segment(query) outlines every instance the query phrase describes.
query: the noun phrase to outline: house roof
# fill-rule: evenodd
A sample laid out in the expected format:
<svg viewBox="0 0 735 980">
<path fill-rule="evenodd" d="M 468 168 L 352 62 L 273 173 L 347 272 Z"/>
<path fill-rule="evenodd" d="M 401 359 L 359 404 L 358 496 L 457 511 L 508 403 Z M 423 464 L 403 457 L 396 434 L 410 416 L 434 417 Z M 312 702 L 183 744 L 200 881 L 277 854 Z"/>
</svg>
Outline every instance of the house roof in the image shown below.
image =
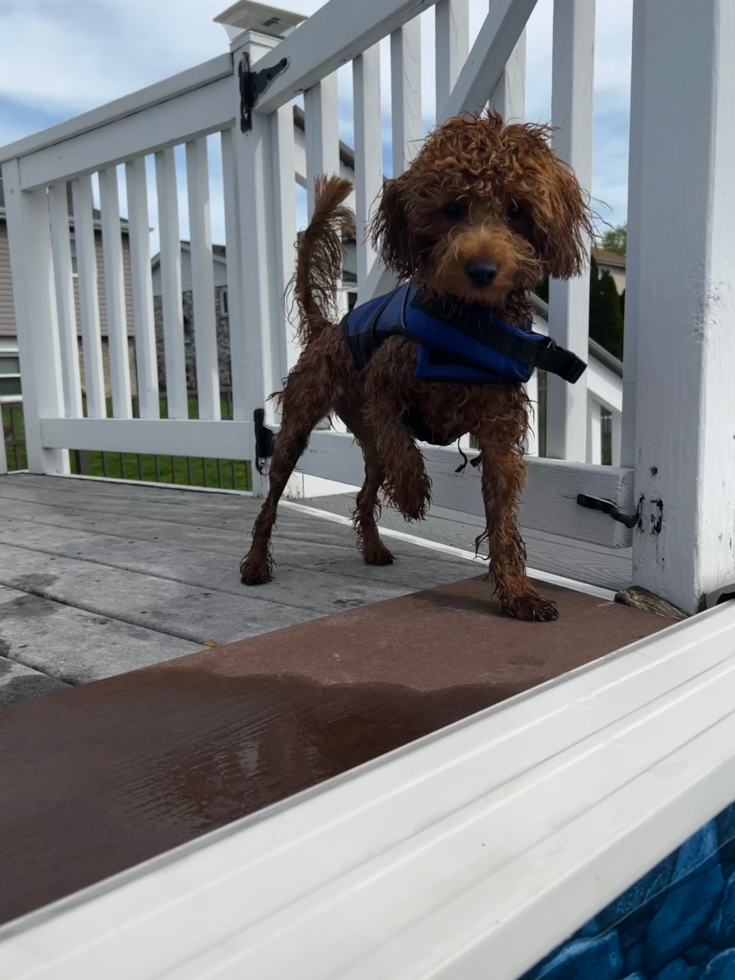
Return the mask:
<svg viewBox="0 0 735 980">
<path fill-rule="evenodd" d="M 593 248 L 591 253 L 598 264 L 608 265 L 622 269 L 626 269 L 626 256 L 608 250 Z"/>
<path fill-rule="evenodd" d="M 212 248 L 214 260 L 226 264 L 226 245 L 213 244 Z M 160 263 L 160 252 L 154 255 L 151 260 L 151 266 L 154 270 Z M 190 251 L 191 245 L 189 240 L 181 240 L 180 245 L 183 250 Z"/>
<path fill-rule="evenodd" d="M 339 144 L 340 159 L 343 164 L 350 169 L 354 170 L 355 164 L 355 158 L 353 149 L 343 142 L 341 140 Z M 294 125 L 303 132 L 305 132 L 305 117 L 304 110 L 295 105 L 293 109 Z"/>
</svg>

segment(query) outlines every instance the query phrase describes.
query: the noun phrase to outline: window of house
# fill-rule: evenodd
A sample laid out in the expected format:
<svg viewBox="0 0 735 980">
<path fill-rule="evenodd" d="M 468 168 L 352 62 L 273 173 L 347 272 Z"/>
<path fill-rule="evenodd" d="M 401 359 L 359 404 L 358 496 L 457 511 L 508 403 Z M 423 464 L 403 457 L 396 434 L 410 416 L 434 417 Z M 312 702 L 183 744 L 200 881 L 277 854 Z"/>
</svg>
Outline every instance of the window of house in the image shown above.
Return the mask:
<svg viewBox="0 0 735 980">
<path fill-rule="evenodd" d="M 220 310 L 223 315 L 228 315 L 229 311 L 228 306 L 228 292 L 227 287 L 222 287 L 220 291 Z"/>
<path fill-rule="evenodd" d="M 7 401 L 17 399 L 21 394 L 20 366 L 19 359 L 17 352 L 9 351 L 0 351 L 0 400 Z"/>
<path fill-rule="evenodd" d="M 74 276 L 78 275 L 77 253 L 76 248 L 76 241 L 73 235 L 70 239 L 71 260 L 72 264 L 72 272 Z"/>
</svg>

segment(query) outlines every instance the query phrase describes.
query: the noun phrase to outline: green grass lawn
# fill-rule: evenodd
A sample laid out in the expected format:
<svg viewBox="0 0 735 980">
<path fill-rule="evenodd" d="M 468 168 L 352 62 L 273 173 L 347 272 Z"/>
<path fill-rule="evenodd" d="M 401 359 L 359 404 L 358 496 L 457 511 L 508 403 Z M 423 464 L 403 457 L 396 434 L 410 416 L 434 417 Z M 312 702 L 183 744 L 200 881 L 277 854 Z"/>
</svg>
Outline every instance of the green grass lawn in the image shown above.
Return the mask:
<svg viewBox="0 0 735 980">
<path fill-rule="evenodd" d="M 13 406 L 2 405 L 2 424 L 6 446 L 7 464 L 10 470 L 27 468 L 27 458 L 25 442 L 23 441 L 18 445 L 13 445 L 13 440 L 24 440 L 25 435 L 23 413 L 21 408 Z"/>
<path fill-rule="evenodd" d="M 72 474 L 81 472 L 86 475 L 229 489 L 248 490 L 252 488 L 250 461 L 243 461 L 96 452 L 77 452 L 72 448 L 70 452 L 70 466 Z M 3 406 L 2 416 L 9 470 L 28 468 L 25 442 L 15 446 L 10 443 L 12 439 L 23 440 L 25 436 L 22 408 L 14 408 L 12 412 L 8 406 Z M 197 398 L 189 397 L 189 418 L 198 418 Z M 222 413 L 224 418 L 230 411 L 226 396 L 222 396 Z M 167 418 L 167 405 L 165 398 L 160 401 L 161 418 Z M 112 404 L 108 402 L 108 415 L 112 415 Z M 134 416 L 138 416 L 137 401 L 134 405 Z"/>
</svg>

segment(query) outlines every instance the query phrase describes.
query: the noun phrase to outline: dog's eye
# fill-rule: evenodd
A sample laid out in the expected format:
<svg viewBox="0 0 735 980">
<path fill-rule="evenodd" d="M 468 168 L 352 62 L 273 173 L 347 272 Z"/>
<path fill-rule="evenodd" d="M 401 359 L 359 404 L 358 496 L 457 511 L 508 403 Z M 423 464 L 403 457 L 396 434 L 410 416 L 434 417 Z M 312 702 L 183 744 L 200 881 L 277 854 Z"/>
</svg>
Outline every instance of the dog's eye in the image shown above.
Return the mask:
<svg viewBox="0 0 735 980">
<path fill-rule="evenodd" d="M 444 216 L 453 219 L 457 219 L 461 217 L 463 213 L 462 206 L 457 202 L 449 202 L 442 207 L 441 211 Z"/>
<path fill-rule="evenodd" d="M 509 219 L 514 219 L 520 216 L 522 212 L 522 210 L 518 204 L 514 200 L 506 209 L 506 217 Z"/>
</svg>

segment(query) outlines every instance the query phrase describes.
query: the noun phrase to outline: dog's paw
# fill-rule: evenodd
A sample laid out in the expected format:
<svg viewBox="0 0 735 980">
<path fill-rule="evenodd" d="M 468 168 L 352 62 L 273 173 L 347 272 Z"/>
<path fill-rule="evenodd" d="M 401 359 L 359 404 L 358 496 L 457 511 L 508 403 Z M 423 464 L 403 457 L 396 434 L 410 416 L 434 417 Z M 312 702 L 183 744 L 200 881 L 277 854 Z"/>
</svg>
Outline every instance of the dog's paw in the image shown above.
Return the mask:
<svg viewBox="0 0 735 980">
<path fill-rule="evenodd" d="M 534 593 L 522 595 L 501 603 L 501 611 L 503 615 L 524 621 L 553 621 L 559 618 L 558 608 L 554 602 Z"/>
<path fill-rule="evenodd" d="M 372 566 L 386 566 L 391 565 L 395 562 L 395 558 L 385 545 L 380 541 L 375 544 L 368 547 L 363 547 L 362 555 L 365 564 Z"/>
<path fill-rule="evenodd" d="M 241 582 L 246 585 L 251 586 L 266 584 L 272 580 L 272 571 L 267 561 L 258 561 L 247 557 L 240 563 L 240 572 Z"/>
</svg>

